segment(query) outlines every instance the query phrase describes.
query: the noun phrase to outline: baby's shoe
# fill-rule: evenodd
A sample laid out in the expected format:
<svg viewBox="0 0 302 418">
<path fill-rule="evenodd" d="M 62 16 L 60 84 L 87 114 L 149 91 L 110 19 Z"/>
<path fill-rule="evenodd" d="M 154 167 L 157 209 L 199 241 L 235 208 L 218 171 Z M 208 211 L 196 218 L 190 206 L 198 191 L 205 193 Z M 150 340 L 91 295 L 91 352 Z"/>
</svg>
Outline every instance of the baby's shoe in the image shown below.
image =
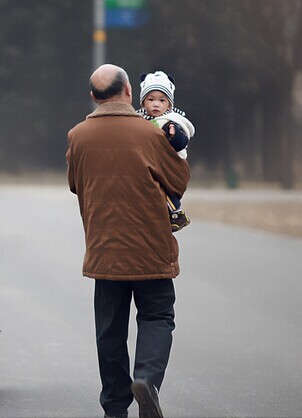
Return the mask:
<svg viewBox="0 0 302 418">
<path fill-rule="evenodd" d="M 190 224 L 190 220 L 187 216 L 185 212 L 182 210 L 175 212 L 170 212 L 170 220 L 172 231 L 172 232 L 176 232 L 180 230 L 184 227 Z"/>
</svg>

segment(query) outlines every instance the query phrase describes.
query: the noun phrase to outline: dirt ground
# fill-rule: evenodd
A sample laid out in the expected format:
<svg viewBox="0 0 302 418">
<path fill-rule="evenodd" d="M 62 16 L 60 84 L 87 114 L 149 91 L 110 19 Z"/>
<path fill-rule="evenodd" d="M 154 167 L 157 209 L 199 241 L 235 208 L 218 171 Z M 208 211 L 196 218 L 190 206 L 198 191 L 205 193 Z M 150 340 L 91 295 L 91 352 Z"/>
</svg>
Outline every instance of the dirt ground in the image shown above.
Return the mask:
<svg viewBox="0 0 302 418">
<path fill-rule="evenodd" d="M 187 212 L 189 217 L 202 220 L 220 222 L 267 231 L 273 233 L 283 234 L 298 237 L 302 237 L 302 192 L 293 194 L 282 192 L 274 192 L 262 190 L 261 193 L 252 191 L 249 198 L 249 193 L 244 190 L 243 197 L 240 191 L 234 193 L 226 191 L 215 193 L 215 191 L 209 192 L 205 192 L 204 198 L 201 190 L 198 197 L 188 191 L 184 198 L 183 207 Z"/>
</svg>

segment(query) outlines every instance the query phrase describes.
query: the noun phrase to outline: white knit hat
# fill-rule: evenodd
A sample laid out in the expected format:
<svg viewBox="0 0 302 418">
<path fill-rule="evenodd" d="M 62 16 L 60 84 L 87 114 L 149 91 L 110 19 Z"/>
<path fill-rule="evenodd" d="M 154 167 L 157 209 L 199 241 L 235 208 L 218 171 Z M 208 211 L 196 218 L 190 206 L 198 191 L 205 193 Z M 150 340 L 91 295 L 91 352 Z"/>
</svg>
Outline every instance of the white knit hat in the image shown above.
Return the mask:
<svg viewBox="0 0 302 418">
<path fill-rule="evenodd" d="M 174 105 L 174 93 L 175 89 L 174 80 L 170 75 L 168 75 L 161 71 L 157 71 L 154 73 L 150 73 L 146 75 L 146 74 L 141 75 L 141 81 L 142 81 L 140 85 L 141 89 L 140 96 L 140 102 L 141 106 L 146 97 L 150 92 L 155 90 L 163 92 L 167 97 L 172 106 Z"/>
</svg>

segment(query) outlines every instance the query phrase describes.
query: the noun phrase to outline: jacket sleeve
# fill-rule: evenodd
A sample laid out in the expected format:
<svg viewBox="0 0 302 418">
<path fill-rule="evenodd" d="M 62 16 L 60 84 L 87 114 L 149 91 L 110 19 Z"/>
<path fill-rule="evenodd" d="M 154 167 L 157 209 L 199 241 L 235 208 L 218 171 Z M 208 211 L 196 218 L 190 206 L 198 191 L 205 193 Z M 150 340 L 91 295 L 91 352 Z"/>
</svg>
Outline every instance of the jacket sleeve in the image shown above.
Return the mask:
<svg viewBox="0 0 302 418">
<path fill-rule="evenodd" d="M 166 139 L 163 132 L 161 130 L 160 137 L 161 137 L 156 150 L 157 153 L 155 166 L 151 169 L 153 177 L 160 183 L 166 193 L 170 196 L 176 196 L 180 199 L 183 195 L 187 187 L 190 177 L 190 171 L 189 166 L 186 160 L 179 157 L 177 153 L 170 145 Z"/>
<path fill-rule="evenodd" d="M 188 138 L 182 130 L 179 124 L 178 124 L 174 122 L 168 122 L 168 123 L 164 125 L 162 129 L 163 129 L 165 133 L 167 138 L 174 149 L 178 152 L 184 149 L 188 144 L 189 139 Z M 174 125 L 175 131 L 175 135 L 172 137 L 170 137 L 169 130 L 170 124 Z"/>
<path fill-rule="evenodd" d="M 72 147 L 72 129 L 68 134 L 68 149 L 66 154 L 67 170 L 68 181 L 70 190 L 72 193 L 77 194 L 75 182 L 75 178 L 74 163 Z"/>
</svg>

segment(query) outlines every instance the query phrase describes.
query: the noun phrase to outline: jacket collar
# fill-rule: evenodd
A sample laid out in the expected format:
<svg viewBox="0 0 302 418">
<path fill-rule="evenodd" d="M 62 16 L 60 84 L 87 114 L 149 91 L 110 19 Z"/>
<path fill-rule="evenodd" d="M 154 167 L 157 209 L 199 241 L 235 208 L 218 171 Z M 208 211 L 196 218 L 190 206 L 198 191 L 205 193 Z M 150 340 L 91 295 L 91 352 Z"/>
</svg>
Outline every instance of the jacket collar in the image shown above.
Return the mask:
<svg viewBox="0 0 302 418">
<path fill-rule="evenodd" d="M 141 115 L 137 114 L 134 109 L 132 105 L 126 103 L 118 102 L 107 102 L 100 105 L 90 114 L 85 118 L 93 118 L 103 116 L 128 116 L 141 117 Z"/>
</svg>

